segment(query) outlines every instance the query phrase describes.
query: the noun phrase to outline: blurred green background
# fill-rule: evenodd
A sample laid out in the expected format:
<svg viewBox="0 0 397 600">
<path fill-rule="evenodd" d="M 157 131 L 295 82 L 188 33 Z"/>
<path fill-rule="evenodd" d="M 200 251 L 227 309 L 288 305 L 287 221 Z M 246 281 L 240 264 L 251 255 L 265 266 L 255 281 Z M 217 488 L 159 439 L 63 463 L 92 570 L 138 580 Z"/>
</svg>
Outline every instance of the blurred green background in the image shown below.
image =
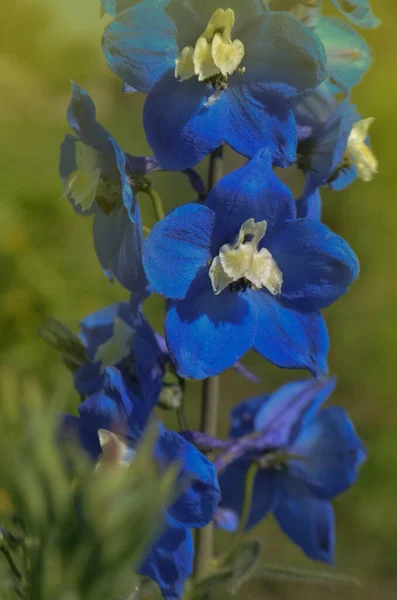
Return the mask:
<svg viewBox="0 0 397 600">
<path fill-rule="evenodd" d="M 59 146 L 67 129 L 65 115 L 72 79 L 85 87 L 97 103 L 98 117 L 129 153 L 149 153 L 141 123 L 142 96 L 120 94 L 120 83 L 108 70 L 98 45 L 106 19 L 99 20 L 99 0 L 20 0 L 2 3 L 0 46 L 0 262 L 2 275 L 0 289 L 0 364 L 20 374 L 36 374 L 48 390 L 59 398 L 60 406 L 65 400 L 77 405 L 70 378 L 57 355 L 40 341 L 35 330 L 47 317 L 55 316 L 74 329 L 84 315 L 128 295 L 117 285 L 111 285 L 102 274 L 92 247 L 90 218 L 78 218 L 63 195 L 57 172 Z M 397 83 L 395 76 L 397 3 L 393 0 L 378 0 L 374 9 L 383 22 L 381 28 L 364 34 L 374 50 L 375 65 L 354 94 L 361 115 L 377 117 L 372 132 L 372 143 L 380 163 L 380 173 L 372 184 L 356 183 L 344 193 L 325 194 L 325 222 L 350 242 L 361 260 L 361 275 L 348 294 L 325 312 L 331 338 L 330 369 L 340 380 L 332 402 L 347 407 L 370 452 L 358 485 L 335 502 L 337 517 L 336 569 L 360 577 L 364 588 L 335 591 L 287 584 L 257 585 L 248 591 L 253 598 L 341 598 L 396 599 L 397 592 L 397 408 L 394 379 L 397 364 L 397 303 L 396 252 L 397 215 L 395 158 Z M 248 383 L 233 372 L 222 376 L 222 410 L 219 427 L 224 434 L 227 429 L 227 413 L 230 406 L 248 396 L 267 391 L 297 375 L 292 372 L 281 371 L 251 355 L 245 361 L 262 379 L 261 386 Z M 312 564 L 288 541 L 269 518 L 258 532 L 265 537 L 265 561 L 308 567 Z M 152 177 L 168 208 L 194 198 L 180 175 L 157 175 Z M 198 419 L 199 384 L 189 384 L 188 416 L 194 425 Z M 161 327 L 160 303 L 150 299 L 147 313 L 160 331 Z M 144 224 L 150 226 L 154 219 L 145 198 L 142 207 Z M 228 154 L 228 169 L 236 165 L 236 158 Z M 168 425 L 174 425 L 173 416 L 167 414 Z M 219 544 L 227 543 L 227 537 L 221 534 Z"/>
</svg>

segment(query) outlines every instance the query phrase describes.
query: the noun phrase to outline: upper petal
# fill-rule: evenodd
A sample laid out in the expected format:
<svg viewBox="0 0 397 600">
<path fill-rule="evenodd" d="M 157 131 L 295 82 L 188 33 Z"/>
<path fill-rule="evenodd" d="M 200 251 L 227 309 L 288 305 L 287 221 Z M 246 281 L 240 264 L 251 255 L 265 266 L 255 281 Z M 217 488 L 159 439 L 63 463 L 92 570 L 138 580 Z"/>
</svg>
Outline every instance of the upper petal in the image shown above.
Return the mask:
<svg viewBox="0 0 397 600">
<path fill-rule="evenodd" d="M 206 104 L 214 92 L 212 87 L 201 82 L 195 77 L 185 81 L 177 81 L 172 67 L 151 90 L 145 103 L 143 116 L 146 135 L 149 143 L 161 167 L 172 170 L 182 170 L 195 165 L 222 143 L 228 120 L 227 94 L 222 94 L 214 103 Z"/>
<path fill-rule="evenodd" d="M 169 514 L 176 520 L 191 528 L 203 527 L 213 520 L 220 497 L 220 493 L 214 466 L 201 452 L 177 433 L 172 431 L 164 431 L 158 441 L 155 451 L 160 460 L 169 463 L 177 462 L 181 469 L 180 476 L 180 483 L 184 492 L 168 510 Z"/>
<path fill-rule="evenodd" d="M 317 87 L 326 77 L 326 56 L 324 48 L 318 37 L 312 34 L 310 30 L 297 19 L 287 12 L 269 12 L 255 18 L 243 29 L 237 33 L 244 44 L 246 52 L 244 62 L 247 70 L 246 75 L 250 82 L 270 87 L 279 94 L 280 98 L 287 100 L 309 92 Z"/>
<path fill-rule="evenodd" d="M 281 271 L 283 275 L 283 284 L 281 298 L 300 310 L 313 311 L 323 309 L 331 304 L 347 291 L 350 285 L 358 275 L 359 267 L 357 258 L 345 240 L 330 231 L 324 224 L 307 219 L 299 219 L 286 223 L 283 227 L 272 239 L 267 241 L 267 246 Z"/>
<path fill-rule="evenodd" d="M 145 241 L 143 257 L 146 274 L 151 285 L 156 292 L 170 298 L 184 298 L 191 284 L 202 267 L 208 264 L 211 258 L 211 242 L 216 216 L 212 211 L 205 206 L 197 204 L 188 204 L 175 209 L 164 219 L 155 226 Z"/>
<path fill-rule="evenodd" d="M 311 419 L 307 423 L 291 447 L 292 452 L 305 460 L 294 460 L 289 463 L 289 472 L 295 477 L 303 480 L 315 494 L 323 498 L 329 499 L 342 492 L 355 483 L 359 473 L 359 468 L 365 459 L 366 453 L 364 446 L 355 431 L 354 427 L 345 410 L 338 407 L 331 407 L 321 411 Z"/>
<path fill-rule="evenodd" d="M 307 487 L 304 483 L 288 477 L 280 477 L 278 482 L 279 486 L 279 500 L 274 512 L 276 518 L 281 528 L 305 553 L 310 559 L 332 563 L 335 544 L 335 521 L 332 507 L 329 502 L 318 499 Z"/>
<path fill-rule="evenodd" d="M 119 13 L 113 21 L 106 27 L 102 42 L 102 48 L 109 66 L 114 73 L 131 86 L 142 92 L 148 92 L 169 68 L 174 68 L 178 52 L 175 38 L 176 32 L 174 23 L 162 8 L 161 3 L 151 0 L 142 0 L 139 4 Z"/>
<path fill-rule="evenodd" d="M 177 366 L 178 371 L 182 377 L 201 379 L 218 374 L 230 367 L 251 347 L 256 331 L 256 315 L 252 312 L 244 294 L 226 290 L 216 297 L 212 289 L 208 274 L 205 269 L 200 277 L 201 281 L 191 287 L 185 299 L 171 304 L 167 314 L 165 326 L 167 343 L 171 354 Z"/>
<path fill-rule="evenodd" d="M 256 307 L 258 318 L 258 328 L 253 347 L 268 360 L 281 368 L 306 369 L 316 376 L 327 374 L 327 357 L 329 341 L 326 326 L 323 318 L 320 313 L 305 314 L 288 308 L 265 292 L 258 291 L 250 294 L 250 300 Z"/>
<path fill-rule="evenodd" d="M 274 173 L 270 156 L 267 151 L 262 150 L 248 163 L 226 176 L 213 187 L 206 200 L 206 204 L 217 216 L 217 223 L 215 233 L 216 239 L 215 244 L 220 246 L 233 240 L 233 236 L 237 235 L 243 223 L 252 217 L 256 223 L 266 220 L 267 226 L 265 238 L 280 226 L 287 220 L 295 217 L 296 209 L 293 197 L 289 189 Z"/>
<path fill-rule="evenodd" d="M 369 4 L 369 0 L 350 0 L 347 3 L 340 0 L 331 0 L 332 4 L 354 24 L 364 28 L 371 28 L 376 27 L 380 24 L 380 20 L 373 14 Z"/>
</svg>

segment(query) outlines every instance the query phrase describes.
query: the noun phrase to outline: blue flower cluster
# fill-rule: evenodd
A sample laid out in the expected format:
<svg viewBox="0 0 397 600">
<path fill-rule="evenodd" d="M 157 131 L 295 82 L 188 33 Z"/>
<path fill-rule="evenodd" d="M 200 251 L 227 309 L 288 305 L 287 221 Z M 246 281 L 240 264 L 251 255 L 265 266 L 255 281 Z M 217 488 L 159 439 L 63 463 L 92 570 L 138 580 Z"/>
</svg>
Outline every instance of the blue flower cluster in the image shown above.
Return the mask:
<svg viewBox="0 0 397 600">
<path fill-rule="evenodd" d="M 102 0 L 102 9 L 112 18 L 105 30 L 101 47 L 110 68 L 122 80 L 124 92 L 147 93 L 143 116 L 144 130 L 154 155 L 136 157 L 125 152 L 97 120 L 94 102 L 83 88 L 74 83 L 66 118 L 74 133 L 66 136 L 60 152 L 60 172 L 65 194 L 79 215 L 92 215 L 94 248 L 104 272 L 130 292 L 130 302 L 121 302 L 86 317 L 81 323 L 73 379 L 82 399 L 78 417 L 65 416 L 62 428 L 74 432 L 97 465 L 115 448 L 119 464 L 131 463 L 170 374 L 181 387 L 185 378 L 206 379 L 233 367 L 252 379 L 238 361 L 251 349 L 278 367 L 308 370 L 312 378 L 284 385 L 272 395 L 253 398 L 232 409 L 230 439 L 223 441 L 195 431 L 173 432 L 161 427 L 152 455 L 159 471 L 175 461 L 179 464 L 183 493 L 165 513 L 163 530 L 141 565 L 140 573 L 156 581 L 166 600 L 178 600 L 193 568 L 192 528 L 200 528 L 213 521 L 222 529 L 250 529 L 272 511 L 283 531 L 313 559 L 331 562 L 334 548 L 334 517 L 330 500 L 353 484 L 366 452 L 343 408 L 320 409 L 335 385 L 327 377 L 328 332 L 321 312 L 346 293 L 360 271 L 357 258 L 347 242 L 321 222 L 321 187 L 341 190 L 357 178 L 368 183 L 379 167 L 368 137 L 373 118 L 362 118 L 350 101 L 350 92 L 371 65 L 371 49 L 352 26 L 373 27 L 379 23 L 366 0 L 331 1 L 342 17 L 323 17 L 321 0 Z M 180 204 L 164 217 L 149 175 L 158 170 L 181 172 L 191 181 L 193 201 Z M 208 191 L 194 168 L 206 156 L 227 145 L 244 158 L 244 165 L 217 181 Z M 166 298 L 165 339 L 155 333 L 143 313 L 145 301 L 154 292 Z M 143 233 L 138 196 L 144 194 L 154 200 L 159 220 L 150 232 Z M 303 173 L 304 182 L 302 195 L 296 200 L 277 168 L 293 166 Z M 245 506 L 248 480 L 252 479 L 250 506 Z M 202 454 L 210 451 L 217 454 L 212 462 Z"/>
</svg>

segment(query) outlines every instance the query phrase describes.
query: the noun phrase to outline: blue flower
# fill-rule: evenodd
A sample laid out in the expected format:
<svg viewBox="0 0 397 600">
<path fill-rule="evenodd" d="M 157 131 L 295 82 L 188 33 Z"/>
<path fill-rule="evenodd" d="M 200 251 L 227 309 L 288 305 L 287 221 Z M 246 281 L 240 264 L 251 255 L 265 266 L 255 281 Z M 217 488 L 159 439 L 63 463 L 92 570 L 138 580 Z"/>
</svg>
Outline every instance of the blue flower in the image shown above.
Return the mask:
<svg viewBox="0 0 397 600">
<path fill-rule="evenodd" d="M 312 379 L 286 384 L 269 397 L 260 396 L 244 402 L 232 411 L 232 425 L 230 433 L 234 447 L 232 454 L 237 458 L 233 463 L 221 455 L 216 461 L 222 472 L 219 478 L 222 496 L 221 509 L 227 509 L 231 515 L 241 515 L 246 474 L 253 460 L 258 462 L 259 470 L 255 478 L 251 509 L 246 526 L 251 529 L 269 513 L 273 513 L 283 531 L 312 559 L 332 563 L 335 542 L 334 535 L 334 516 L 330 500 L 353 485 L 357 478 L 359 469 L 366 456 L 365 450 L 346 412 L 341 408 L 335 407 L 319 410 L 335 386 L 334 380 Z M 226 520 L 226 525 L 229 530 L 234 519 Z M 235 452 L 239 444 L 243 451 Z M 221 526 L 222 520 L 217 518 L 217 523 Z M 232 450 L 228 448 L 226 452 L 229 456 Z"/>
<path fill-rule="evenodd" d="M 75 373 L 74 378 L 75 386 L 81 395 L 91 395 L 99 391 L 103 385 L 103 378 L 107 367 L 115 366 L 121 372 L 130 392 L 147 404 L 150 408 L 157 402 L 163 383 L 163 372 L 164 361 L 163 354 L 159 346 L 154 332 L 145 318 L 142 312 L 139 300 L 134 296 L 130 303 L 124 302 L 116 303 L 87 316 L 80 324 L 80 332 L 79 337 L 86 351 L 89 361 L 84 363 Z"/>
<path fill-rule="evenodd" d="M 297 166 L 305 172 L 305 186 L 302 198 L 297 201 L 298 217 L 320 218 L 321 203 L 318 187 L 328 186 L 336 190 L 343 189 L 357 178 L 369 183 L 377 171 L 378 163 L 368 143 L 368 130 L 374 119 L 361 119 L 356 110 L 346 99 L 339 104 L 334 98 L 332 85 L 325 83 L 294 110 L 299 134 Z"/>
<path fill-rule="evenodd" d="M 153 450 L 153 455 L 159 469 L 164 470 L 171 464 L 179 463 L 180 469 L 179 479 L 184 492 L 166 511 L 163 530 L 140 567 L 139 573 L 153 579 L 159 586 L 165 600 L 176 600 L 181 597 L 184 582 L 192 574 L 193 550 L 191 528 L 199 528 L 205 526 L 213 519 L 220 497 L 214 465 L 193 446 L 179 435 L 160 426 L 160 434 Z M 115 444 L 118 450 L 118 458 L 121 465 L 132 461 L 148 421 L 151 406 L 140 401 L 130 390 L 119 371 L 113 368 L 107 368 L 105 373 L 103 390 L 84 401 L 79 408 L 79 417 L 65 416 L 63 426 L 63 436 L 76 432 L 83 446 L 100 468 L 102 459 L 106 459 L 106 447 L 108 443 Z"/>
<path fill-rule="evenodd" d="M 95 249 L 100 263 L 111 280 L 114 276 L 127 290 L 142 294 L 147 284 L 142 265 L 141 257 L 142 241 L 142 228 L 139 207 L 134 193 L 151 183 L 144 178 L 148 174 L 161 169 L 153 157 L 134 157 L 124 152 L 106 130 L 97 122 L 95 104 L 84 89 L 73 82 L 71 99 L 67 112 L 67 120 L 76 135 L 67 135 L 61 147 L 59 169 L 65 192 L 72 203 L 77 213 L 85 215 L 94 214 L 93 232 Z M 191 168 L 186 173 L 196 191 L 201 194 L 205 191 L 200 177 Z"/>
<path fill-rule="evenodd" d="M 148 94 L 144 110 L 144 125 L 148 140 L 159 163 L 163 167 L 177 170 L 195 165 L 210 152 L 225 142 L 241 154 L 251 158 L 260 148 L 268 147 L 275 163 L 284 167 L 294 161 L 296 146 L 296 132 L 291 107 L 305 94 L 316 87 L 325 77 L 325 55 L 321 42 L 301 23 L 286 12 L 267 12 L 261 0 L 219 0 L 215 4 L 196 0 L 173 0 L 160 4 L 155 0 L 144 0 L 139 4 L 120 13 L 106 29 L 103 40 L 103 50 L 110 67 L 128 86 Z"/>
<path fill-rule="evenodd" d="M 289 368 L 305 368 L 315 374 L 325 373 L 328 339 L 325 324 L 319 311 L 332 303 L 345 292 L 358 273 L 357 259 L 347 243 L 322 224 L 308 219 L 296 219 L 296 207 L 291 192 L 274 174 L 269 154 L 262 150 L 251 162 L 227 176 L 216 185 L 210 193 L 205 204 L 189 204 L 177 208 L 155 227 L 145 241 L 143 255 L 145 270 L 152 289 L 170 299 L 165 324 L 167 344 L 182 376 L 200 379 L 217 374 L 234 364 L 251 347 L 278 366 Z"/>
<path fill-rule="evenodd" d="M 329 0 L 345 17 L 355 25 L 364 28 L 372 28 L 376 27 L 380 24 L 380 20 L 374 16 L 370 6 L 369 0 Z M 288 10 L 293 12 L 297 16 L 306 22 L 307 19 L 314 20 L 320 12 L 322 0 L 318 0 L 317 5 L 312 7 L 303 0 L 271 0 L 270 5 L 271 9 L 276 11 L 283 10 Z"/>
</svg>

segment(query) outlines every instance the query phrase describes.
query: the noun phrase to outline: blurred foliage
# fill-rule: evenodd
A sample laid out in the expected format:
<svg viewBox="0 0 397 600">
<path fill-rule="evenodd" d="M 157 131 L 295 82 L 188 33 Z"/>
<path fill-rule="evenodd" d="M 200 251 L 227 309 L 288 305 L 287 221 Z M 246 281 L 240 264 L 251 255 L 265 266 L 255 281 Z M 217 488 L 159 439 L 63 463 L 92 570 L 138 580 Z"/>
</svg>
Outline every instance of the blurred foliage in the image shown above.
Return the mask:
<svg viewBox="0 0 397 600">
<path fill-rule="evenodd" d="M 120 94 L 120 82 L 110 73 L 100 52 L 99 41 L 106 19 L 99 20 L 99 0 L 22 0 L 1 4 L 2 32 L 0 39 L 0 65 L 2 76 L 0 91 L 0 193 L 0 263 L 2 282 L 0 290 L 1 364 L 36 376 L 61 405 L 77 403 L 68 373 L 57 356 L 36 336 L 36 330 L 47 317 L 57 317 L 76 331 L 76 322 L 89 312 L 127 296 L 121 287 L 107 283 L 96 261 L 92 245 L 90 219 L 78 218 L 62 194 L 57 174 L 58 148 L 67 130 L 65 118 L 71 79 L 86 87 L 96 101 L 100 119 L 129 153 L 148 153 L 141 122 L 142 96 Z M 379 29 L 363 33 L 374 51 L 374 66 L 352 97 L 361 114 L 376 117 L 371 140 L 380 163 L 380 173 L 372 184 L 356 183 L 344 193 L 324 193 L 326 223 L 349 241 L 361 260 L 361 276 L 348 295 L 325 313 L 331 336 L 330 369 L 340 380 L 332 402 L 347 407 L 368 447 L 370 457 L 358 485 L 336 502 L 337 522 L 337 567 L 363 580 L 363 590 L 338 590 L 338 599 L 395 599 L 397 591 L 397 525 L 395 514 L 397 455 L 397 414 L 394 379 L 394 358 L 397 348 L 397 283 L 394 272 L 397 208 L 395 197 L 395 156 L 397 88 L 394 79 L 396 48 L 395 22 L 397 17 L 396 0 L 377 0 L 376 12 L 383 22 Z M 246 361 L 264 381 L 255 386 L 230 371 L 222 379 L 223 398 L 220 431 L 227 432 L 227 412 L 235 402 L 298 376 L 294 373 L 278 370 L 252 355 Z M 306 567 L 312 566 L 269 520 L 256 532 L 265 539 L 264 557 L 272 561 Z M 160 174 L 152 177 L 168 208 L 194 198 L 182 176 Z M 310 592 L 304 586 L 262 582 L 250 588 L 250 597 L 287 598 L 318 598 L 318 591 Z M 187 384 L 187 418 L 192 425 L 197 424 L 199 383 Z M 161 327 L 160 303 L 151 298 L 146 312 L 160 331 Z M 142 198 L 143 221 L 149 227 L 154 220 L 151 209 Z M 228 169 L 237 166 L 238 158 L 228 153 Z M 220 549 L 230 542 L 227 534 L 219 534 Z M 325 590 L 320 596 L 325 599 L 335 597 Z M 300 183 L 291 174 L 297 193 Z M 169 412 L 165 417 L 175 427 Z"/>
<path fill-rule="evenodd" d="M 152 448 L 155 432 L 150 433 L 129 469 L 102 469 L 94 471 L 87 458 L 75 443 L 68 443 L 61 451 L 58 438 L 59 416 L 52 408 L 52 402 L 45 401 L 41 389 L 33 379 L 20 383 L 9 371 L 0 372 L 0 487 L 1 491 L 0 502 L 0 597 L 9 600 L 23 598 L 29 600 L 117 600 L 130 595 L 140 582 L 133 571 L 140 563 L 160 529 L 164 510 L 172 498 L 177 472 L 171 467 L 163 476 L 153 467 Z"/>
</svg>

